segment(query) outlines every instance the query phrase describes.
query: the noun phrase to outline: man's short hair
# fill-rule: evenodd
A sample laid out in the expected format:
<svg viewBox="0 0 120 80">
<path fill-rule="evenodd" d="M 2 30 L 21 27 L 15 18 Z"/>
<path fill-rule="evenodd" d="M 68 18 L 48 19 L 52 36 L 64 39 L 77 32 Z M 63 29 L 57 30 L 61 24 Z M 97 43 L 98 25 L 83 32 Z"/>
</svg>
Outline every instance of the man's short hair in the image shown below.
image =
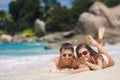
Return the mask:
<svg viewBox="0 0 120 80">
<path fill-rule="evenodd" d="M 62 52 L 63 48 L 65 50 L 72 50 L 70 51 L 74 52 L 74 49 L 71 43 L 63 43 L 60 48 L 60 52 Z"/>
</svg>

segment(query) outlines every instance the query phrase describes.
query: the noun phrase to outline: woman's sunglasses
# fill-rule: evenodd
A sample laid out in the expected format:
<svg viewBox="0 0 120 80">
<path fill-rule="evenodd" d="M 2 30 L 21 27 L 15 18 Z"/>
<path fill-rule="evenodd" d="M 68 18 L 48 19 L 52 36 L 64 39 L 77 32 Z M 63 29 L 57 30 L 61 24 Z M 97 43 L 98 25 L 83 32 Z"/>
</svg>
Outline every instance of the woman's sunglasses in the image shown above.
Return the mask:
<svg viewBox="0 0 120 80">
<path fill-rule="evenodd" d="M 64 57 L 69 56 L 67 57 L 72 57 L 73 55 L 74 54 L 66 53 L 62 53 L 63 58 Z"/>
<path fill-rule="evenodd" d="M 87 55 L 87 53 L 89 52 L 85 51 L 81 53 L 78 53 L 77 55 L 79 58 L 83 55 Z"/>
</svg>

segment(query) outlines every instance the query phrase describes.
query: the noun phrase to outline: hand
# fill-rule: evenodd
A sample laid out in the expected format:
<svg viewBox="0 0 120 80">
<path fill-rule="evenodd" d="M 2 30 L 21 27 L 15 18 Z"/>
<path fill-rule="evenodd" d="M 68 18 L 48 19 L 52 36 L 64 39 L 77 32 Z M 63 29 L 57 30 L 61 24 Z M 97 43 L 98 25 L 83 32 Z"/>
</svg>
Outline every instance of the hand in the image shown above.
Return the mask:
<svg viewBox="0 0 120 80">
<path fill-rule="evenodd" d="M 80 60 L 81 63 L 84 64 L 88 61 Z"/>
</svg>

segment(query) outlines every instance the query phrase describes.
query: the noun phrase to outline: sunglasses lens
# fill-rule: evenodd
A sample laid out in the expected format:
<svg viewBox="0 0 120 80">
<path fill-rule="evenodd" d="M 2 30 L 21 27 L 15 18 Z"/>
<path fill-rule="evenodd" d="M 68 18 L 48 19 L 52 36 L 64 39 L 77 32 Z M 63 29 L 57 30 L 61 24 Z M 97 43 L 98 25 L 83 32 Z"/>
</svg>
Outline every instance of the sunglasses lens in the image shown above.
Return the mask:
<svg viewBox="0 0 120 80">
<path fill-rule="evenodd" d="M 73 54 L 68 54 L 69 57 L 73 56 L 71 55 Z"/>
<path fill-rule="evenodd" d="M 66 54 L 61 55 L 64 57 L 66 57 Z"/>
<path fill-rule="evenodd" d="M 83 52 L 78 54 L 79 59 L 82 55 L 87 55 L 87 51 L 85 51 Z"/>
<path fill-rule="evenodd" d="M 82 55 L 80 52 L 78 55 L 79 59 Z"/>
<path fill-rule="evenodd" d="M 87 55 L 87 51 L 84 51 L 83 54 L 86 55 Z"/>
<path fill-rule="evenodd" d="M 67 57 L 72 57 L 72 54 L 65 53 L 61 55 L 64 57 L 69 56 Z"/>
</svg>

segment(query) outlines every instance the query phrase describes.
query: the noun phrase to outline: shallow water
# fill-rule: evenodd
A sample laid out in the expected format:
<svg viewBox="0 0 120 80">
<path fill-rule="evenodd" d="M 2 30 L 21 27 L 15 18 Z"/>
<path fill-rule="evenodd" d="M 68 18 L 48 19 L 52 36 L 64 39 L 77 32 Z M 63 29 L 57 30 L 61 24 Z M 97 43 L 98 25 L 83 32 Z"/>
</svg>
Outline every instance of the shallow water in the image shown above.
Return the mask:
<svg viewBox="0 0 120 80">
<path fill-rule="evenodd" d="M 55 52 L 57 51 L 55 50 L 48 50 L 44 49 L 44 46 L 49 43 L 43 42 L 33 42 L 31 43 L 12 43 L 0 44 L 0 56 L 22 56 L 37 55 L 51 54 Z"/>
<path fill-rule="evenodd" d="M 4 44 L 0 44 L 0 74 L 14 73 L 18 72 L 22 72 L 26 71 L 30 72 L 28 71 L 32 69 L 40 68 L 45 64 L 46 64 L 50 61 L 57 55 L 58 55 L 58 51 L 57 49 L 49 50 L 44 49 L 44 46 L 48 43 L 43 42 L 41 43 L 34 42 L 36 43 L 16 43 L 12 44 L 14 43 Z"/>
</svg>

